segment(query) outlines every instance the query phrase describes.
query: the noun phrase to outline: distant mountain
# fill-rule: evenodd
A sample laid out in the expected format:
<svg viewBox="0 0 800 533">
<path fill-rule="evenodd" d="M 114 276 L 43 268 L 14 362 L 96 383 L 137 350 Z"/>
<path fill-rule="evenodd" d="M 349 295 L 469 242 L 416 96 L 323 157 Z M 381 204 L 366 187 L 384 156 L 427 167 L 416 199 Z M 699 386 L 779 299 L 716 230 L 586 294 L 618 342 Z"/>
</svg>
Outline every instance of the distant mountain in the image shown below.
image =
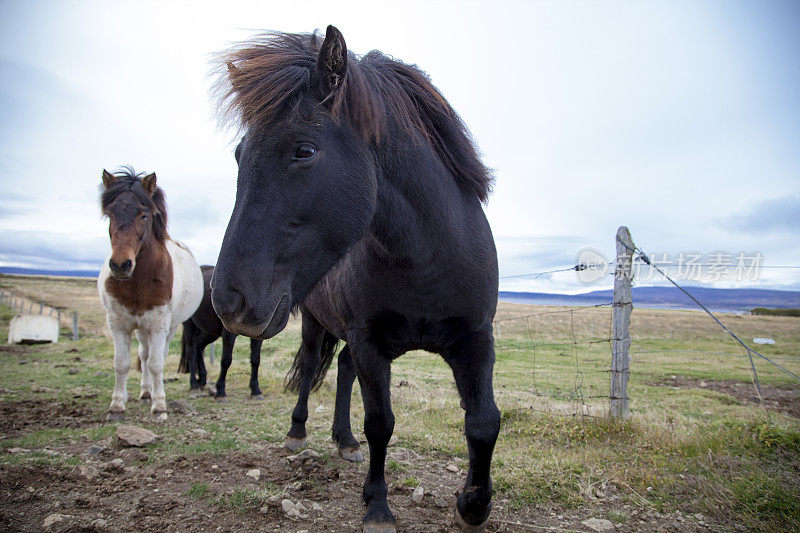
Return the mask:
<svg viewBox="0 0 800 533">
<path fill-rule="evenodd" d="M 31 269 L 25 268 L 0 266 L 0 273 L 6 274 L 29 275 L 61 276 L 78 277 L 97 277 L 99 274 L 99 270 L 59 270 Z"/>
<path fill-rule="evenodd" d="M 687 291 L 710 309 L 725 311 L 745 311 L 756 307 L 779 308 L 800 308 L 800 291 L 791 291 L 752 289 L 721 289 L 701 287 L 685 287 Z M 544 305 L 593 305 L 613 301 L 613 290 L 603 290 L 573 295 L 500 291 L 499 296 L 503 301 Z M 675 287 L 633 287 L 633 306 L 682 309 L 697 309 L 696 304 Z"/>
</svg>

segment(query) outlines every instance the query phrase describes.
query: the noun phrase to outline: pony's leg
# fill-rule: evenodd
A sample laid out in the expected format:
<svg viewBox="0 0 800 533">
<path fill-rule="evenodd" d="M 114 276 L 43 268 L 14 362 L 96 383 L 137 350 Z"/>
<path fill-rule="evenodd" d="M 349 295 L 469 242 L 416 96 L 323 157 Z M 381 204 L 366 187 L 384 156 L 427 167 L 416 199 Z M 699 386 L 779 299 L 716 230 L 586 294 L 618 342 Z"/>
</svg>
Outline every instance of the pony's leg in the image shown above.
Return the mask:
<svg viewBox="0 0 800 533">
<path fill-rule="evenodd" d="M 260 364 L 260 355 L 263 341 L 258 339 L 251 339 L 251 354 L 250 359 L 251 369 L 250 382 L 249 384 L 251 392 L 251 397 L 254 399 L 264 399 L 260 388 L 258 378 L 258 372 Z"/>
<path fill-rule="evenodd" d="M 167 417 L 166 399 L 163 381 L 163 374 L 164 366 L 169 347 L 169 342 L 174 334 L 174 330 L 168 332 L 163 330 L 151 332 L 148 344 L 149 350 L 149 355 L 147 361 L 147 366 L 153 380 L 151 414 L 154 420 L 158 422 L 165 421 Z"/>
<path fill-rule="evenodd" d="M 346 460 L 354 462 L 363 462 L 363 457 L 359 444 L 352 433 L 350 418 L 350 407 L 352 388 L 355 378 L 355 373 L 350 352 L 348 345 L 345 345 L 338 355 L 338 364 L 337 387 L 332 430 L 332 439 L 338 446 L 339 455 Z"/>
<path fill-rule="evenodd" d="M 115 381 L 114 390 L 112 394 L 112 399 L 107 417 L 108 421 L 120 421 L 124 419 L 125 407 L 125 403 L 127 400 L 127 380 L 131 362 L 130 355 L 131 333 L 112 329 L 115 353 L 114 358 Z"/>
<path fill-rule="evenodd" d="M 232 362 L 232 355 L 237 335 L 226 330 L 222 334 L 222 357 L 220 363 L 220 373 L 216 385 L 216 389 L 215 398 L 221 401 L 226 397 L 226 379 L 227 373 Z"/>
<path fill-rule="evenodd" d="M 152 387 L 152 378 L 147 366 L 148 352 L 147 335 L 142 335 L 138 329 L 135 332 L 139 345 L 138 352 L 142 375 L 140 383 L 140 391 L 139 400 L 142 401 L 151 399 Z"/>
<path fill-rule="evenodd" d="M 363 500 L 367 506 L 363 529 L 364 533 L 393 533 L 395 520 L 388 506 L 385 476 L 385 463 L 388 443 L 393 432 L 395 419 L 391 408 L 390 385 L 390 360 L 382 355 L 368 348 L 362 351 L 358 345 L 350 345 L 352 358 L 360 384 L 365 413 L 364 420 L 364 430 L 370 450 L 370 457 L 368 473 L 363 489 Z"/>
<path fill-rule="evenodd" d="M 306 429 L 305 425 L 308 417 L 308 399 L 314 374 L 320 361 L 322 341 L 325 331 L 321 324 L 308 313 L 302 313 L 302 344 L 300 348 L 299 375 L 298 399 L 291 417 L 292 423 L 284 445 L 291 451 L 296 451 L 306 445 Z"/>
<path fill-rule="evenodd" d="M 443 356 L 452 369 L 465 413 L 465 431 L 469 452 L 469 466 L 463 491 L 458 497 L 455 512 L 455 519 L 462 531 L 473 532 L 483 531 L 488 523 L 491 506 L 492 484 L 490 476 L 490 469 L 494 446 L 499 432 L 501 417 L 494 400 L 492 380 L 494 361 L 493 337 L 491 331 L 481 331 L 463 337 L 455 344 L 443 352 Z"/>
<path fill-rule="evenodd" d="M 190 359 L 197 373 L 197 378 L 194 385 L 191 390 L 192 395 L 199 395 L 199 391 L 206 386 L 207 373 L 204 361 L 204 352 L 207 346 L 216 340 L 216 336 L 203 332 L 198 327 L 195 331 L 193 339 L 193 350 L 190 355 Z"/>
</svg>

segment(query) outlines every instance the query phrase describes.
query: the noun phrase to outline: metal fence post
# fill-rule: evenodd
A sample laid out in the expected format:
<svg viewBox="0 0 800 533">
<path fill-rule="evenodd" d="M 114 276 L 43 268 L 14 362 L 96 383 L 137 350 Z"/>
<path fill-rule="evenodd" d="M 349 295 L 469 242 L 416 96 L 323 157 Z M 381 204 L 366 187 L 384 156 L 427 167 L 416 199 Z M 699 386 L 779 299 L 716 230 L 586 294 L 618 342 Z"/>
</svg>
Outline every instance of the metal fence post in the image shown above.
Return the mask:
<svg viewBox="0 0 800 533">
<path fill-rule="evenodd" d="M 623 226 L 618 229 L 616 240 L 616 264 L 615 273 L 612 318 L 613 325 L 611 378 L 610 393 L 610 415 L 614 418 L 627 418 L 629 414 L 629 400 L 627 388 L 630 371 L 630 358 L 629 349 L 631 342 L 629 327 L 633 305 L 632 301 L 633 255 L 634 246 L 628 227 Z"/>
<path fill-rule="evenodd" d="M 78 312 L 74 310 L 72 315 L 73 321 L 73 341 L 77 341 L 79 339 L 78 320 Z"/>
</svg>

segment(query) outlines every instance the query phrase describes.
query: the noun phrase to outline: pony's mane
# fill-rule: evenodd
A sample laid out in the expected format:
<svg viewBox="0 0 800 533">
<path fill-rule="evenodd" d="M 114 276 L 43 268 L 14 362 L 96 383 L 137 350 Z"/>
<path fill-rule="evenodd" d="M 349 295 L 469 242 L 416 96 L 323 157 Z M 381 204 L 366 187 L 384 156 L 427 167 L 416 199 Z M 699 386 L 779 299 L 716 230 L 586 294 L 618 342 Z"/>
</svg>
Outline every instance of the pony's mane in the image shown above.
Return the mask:
<svg viewBox="0 0 800 533">
<path fill-rule="evenodd" d="M 274 32 L 262 35 L 237 45 L 219 56 L 220 73 L 216 87 L 220 122 L 224 125 L 234 125 L 240 128 L 260 128 L 287 114 L 291 120 L 309 121 L 314 110 L 302 104 L 310 96 L 328 107 L 333 119 L 346 121 L 365 141 L 380 144 L 386 137 L 388 116 L 406 130 L 416 130 L 423 136 L 460 185 L 476 194 L 481 201 L 487 201 L 493 181 L 490 171 L 480 161 L 473 141 L 464 123 L 423 71 L 413 65 L 407 65 L 375 50 L 360 58 L 349 52 L 346 75 L 331 94 L 323 94 L 316 64 L 321 44 L 318 34 L 295 34 Z"/>
<path fill-rule="evenodd" d="M 151 212 L 153 232 L 156 239 L 163 242 L 166 238 L 167 214 L 165 195 L 162 189 L 157 186 L 152 196 L 146 192 L 142 184 L 142 178 L 147 173 L 143 172 L 137 173 L 130 165 L 124 165 L 117 171 L 113 173 L 116 179 L 108 189 L 101 184 L 100 189 L 100 202 L 101 212 L 105 214 L 107 207 L 122 193 L 128 191 L 132 192 L 140 202 L 146 206 Z"/>
</svg>

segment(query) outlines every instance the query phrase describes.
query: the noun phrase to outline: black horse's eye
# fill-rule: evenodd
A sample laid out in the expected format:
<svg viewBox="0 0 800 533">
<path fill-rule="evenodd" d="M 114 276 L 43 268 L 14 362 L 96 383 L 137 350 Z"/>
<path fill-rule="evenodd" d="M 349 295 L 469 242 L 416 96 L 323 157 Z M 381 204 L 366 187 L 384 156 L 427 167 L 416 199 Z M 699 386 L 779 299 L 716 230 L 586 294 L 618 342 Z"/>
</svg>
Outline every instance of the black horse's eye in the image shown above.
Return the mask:
<svg viewBox="0 0 800 533">
<path fill-rule="evenodd" d="M 146 220 L 148 217 L 148 213 L 142 213 L 141 215 L 141 219 L 144 220 Z"/>
<path fill-rule="evenodd" d="M 297 160 L 308 159 L 316 154 L 316 147 L 309 143 L 302 143 L 298 145 L 292 158 L 293 160 Z"/>
</svg>

